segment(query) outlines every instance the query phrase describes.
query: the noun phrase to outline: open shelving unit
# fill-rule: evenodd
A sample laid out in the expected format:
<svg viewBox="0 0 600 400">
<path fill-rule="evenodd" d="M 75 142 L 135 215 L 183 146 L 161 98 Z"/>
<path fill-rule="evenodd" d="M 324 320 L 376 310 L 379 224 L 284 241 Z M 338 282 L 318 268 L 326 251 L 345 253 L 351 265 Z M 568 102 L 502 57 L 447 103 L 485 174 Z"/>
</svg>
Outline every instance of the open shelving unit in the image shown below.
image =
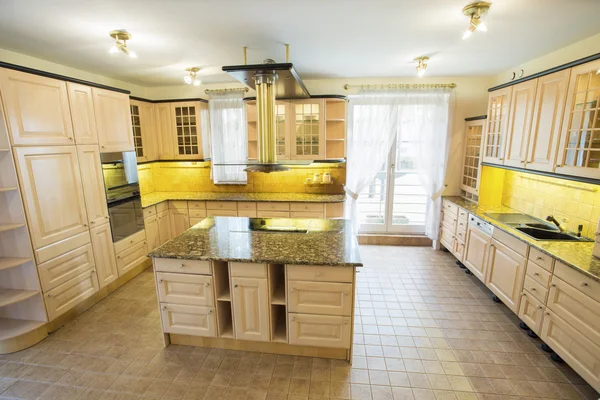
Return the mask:
<svg viewBox="0 0 600 400">
<path fill-rule="evenodd" d="M 217 300 L 216 304 L 217 322 L 219 337 L 226 338 L 234 338 L 232 309 L 230 283 L 228 263 L 227 262 L 215 261 L 213 263 L 215 284 L 214 282 L 215 292 L 215 296 Z"/>
<path fill-rule="evenodd" d="M 344 158 L 346 154 L 346 100 L 340 99 L 327 99 L 325 105 L 325 110 L 326 128 L 325 132 L 326 136 L 326 158 Z"/>
<path fill-rule="evenodd" d="M 272 341 L 275 342 L 288 343 L 288 332 L 286 313 L 286 289 L 285 284 L 286 280 L 285 273 L 285 265 L 281 264 L 268 264 L 269 278 L 269 295 L 271 310 L 270 316 L 271 318 L 271 333 Z"/>
<path fill-rule="evenodd" d="M 47 317 L 36 266 L 34 260 L 18 181 L 3 111 L 0 104 L 0 354 L 17 351 L 32 345 L 47 335 L 46 331 L 33 332 L 46 325 Z"/>
</svg>

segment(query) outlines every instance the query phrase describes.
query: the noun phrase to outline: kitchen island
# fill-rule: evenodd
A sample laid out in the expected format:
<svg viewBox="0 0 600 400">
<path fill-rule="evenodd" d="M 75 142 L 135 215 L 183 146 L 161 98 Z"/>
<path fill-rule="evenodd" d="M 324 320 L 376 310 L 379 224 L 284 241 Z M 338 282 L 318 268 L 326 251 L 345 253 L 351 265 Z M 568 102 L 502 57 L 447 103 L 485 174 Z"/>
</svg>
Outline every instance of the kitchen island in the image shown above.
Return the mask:
<svg viewBox="0 0 600 400">
<path fill-rule="evenodd" d="M 356 280 L 356 267 L 362 266 L 357 243 L 350 221 L 345 220 L 220 217 L 208 217 L 149 254 L 153 259 L 162 326 L 166 344 L 176 344 L 351 360 Z"/>
</svg>

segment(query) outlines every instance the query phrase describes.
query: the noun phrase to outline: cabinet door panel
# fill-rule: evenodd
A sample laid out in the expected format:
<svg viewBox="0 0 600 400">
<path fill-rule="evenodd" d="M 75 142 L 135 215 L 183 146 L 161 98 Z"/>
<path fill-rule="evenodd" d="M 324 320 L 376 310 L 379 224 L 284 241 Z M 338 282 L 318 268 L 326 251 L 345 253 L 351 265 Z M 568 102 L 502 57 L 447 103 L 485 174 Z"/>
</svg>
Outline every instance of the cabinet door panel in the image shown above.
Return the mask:
<svg viewBox="0 0 600 400">
<path fill-rule="evenodd" d="M 171 108 L 169 103 L 158 103 L 154 105 L 154 113 L 156 128 L 156 134 L 158 141 L 158 158 L 162 160 L 170 160 L 174 159 L 174 148 L 175 139 L 171 117 Z"/>
<path fill-rule="evenodd" d="M 74 144 L 73 133 L 66 83 L 62 81 L 7 69 L 0 69 L 0 78 L 1 90 L 4 102 L 7 121 L 13 144 L 17 146 L 22 145 L 38 146 L 49 145 L 63 145 Z"/>
<path fill-rule="evenodd" d="M 216 320 L 214 310 L 212 307 L 195 306 L 191 305 L 161 304 L 161 308 L 163 331 L 167 333 L 182 334 L 196 336 L 205 336 L 212 337 L 216 336 Z"/>
<path fill-rule="evenodd" d="M 199 159 L 203 158 L 203 154 L 201 130 L 200 109 L 206 108 L 206 104 L 199 102 L 178 102 L 176 103 L 170 103 L 171 111 L 172 132 L 174 133 L 171 140 L 174 140 L 174 153 L 175 159 Z"/>
<path fill-rule="evenodd" d="M 125 94 L 97 88 L 92 88 L 92 92 L 94 101 L 94 108 L 98 133 L 98 138 L 100 146 L 102 152 L 111 152 L 134 151 L 134 147 L 132 131 L 130 107 L 129 102 L 129 96 Z"/>
<path fill-rule="evenodd" d="M 529 148 L 526 168 L 535 170 L 550 171 L 554 171 L 556 159 L 556 155 L 560 136 L 560 131 L 566 98 L 566 91 L 570 73 L 568 69 L 538 78 L 538 85 L 534 110 L 532 127 L 529 142 Z"/>
<path fill-rule="evenodd" d="M 539 335 L 541 334 L 541 330 L 543 317 L 545 308 L 541 302 L 534 297 L 528 292 L 524 291 L 522 294 L 522 298 L 520 304 L 518 316 L 532 331 Z"/>
<path fill-rule="evenodd" d="M 440 242 L 448 251 L 452 250 L 454 245 L 454 234 L 445 226 L 443 226 L 440 231 Z"/>
<path fill-rule="evenodd" d="M 143 151 L 147 162 L 148 161 L 153 161 L 158 159 L 158 153 L 159 141 L 156 126 L 156 119 L 154 113 L 154 106 L 152 103 L 140 102 L 141 123 L 142 129 L 142 137 Z"/>
<path fill-rule="evenodd" d="M 236 339 L 241 340 L 270 341 L 269 322 L 269 316 L 268 289 L 267 280 L 259 278 L 247 278 L 231 277 L 233 288 L 232 300 L 233 302 L 234 326 Z"/>
<path fill-rule="evenodd" d="M 98 280 L 99 286 L 101 289 L 118 278 L 118 272 L 113 244 L 112 240 L 110 223 L 109 223 L 96 227 L 90 230 Z"/>
<path fill-rule="evenodd" d="M 82 176 L 85 177 L 82 181 L 84 195 L 89 223 L 91 227 L 97 226 L 108 222 L 109 217 L 106 198 L 101 161 L 98 146 L 94 145 L 87 145 L 83 146 L 77 146 L 77 150 L 79 161 L 79 165 Z"/>
<path fill-rule="evenodd" d="M 169 211 L 171 223 L 172 234 L 174 237 L 179 235 L 190 227 L 189 222 L 189 216 L 187 210 L 183 211 L 178 209 L 170 209 Z"/>
<path fill-rule="evenodd" d="M 165 273 L 157 273 L 159 301 L 167 303 L 195 305 L 210 306 L 214 305 L 212 285 L 212 276 Z"/>
<path fill-rule="evenodd" d="M 486 286 L 495 294 L 499 297 L 506 306 L 517 314 L 522 291 L 525 272 L 525 258 L 520 255 L 496 240 L 492 239 L 488 261 L 487 270 Z"/>
<path fill-rule="evenodd" d="M 289 344 L 336 348 L 349 348 L 351 340 L 351 317 L 299 314 L 289 313 Z"/>
<path fill-rule="evenodd" d="M 511 100 L 512 86 L 489 93 L 487 127 L 485 133 L 485 137 L 483 149 L 483 161 L 496 164 L 503 164 L 505 142 L 508 123 L 509 105 Z"/>
<path fill-rule="evenodd" d="M 296 100 L 289 105 L 291 139 L 290 146 L 291 159 L 325 159 L 325 104 L 324 100 L 312 100 Z"/>
<path fill-rule="evenodd" d="M 169 210 L 161 212 L 157 214 L 157 221 L 159 237 L 159 244 L 161 245 L 170 240 L 174 237 L 172 233 L 171 223 Z"/>
<path fill-rule="evenodd" d="M 531 124 L 537 84 L 537 79 L 528 81 L 513 86 L 511 102 L 509 110 L 509 119 L 506 137 L 506 145 L 505 150 L 504 165 L 519 167 L 524 167 L 527 154 Z"/>
<path fill-rule="evenodd" d="M 88 86 L 67 82 L 67 87 L 74 135 L 76 144 L 83 145 L 98 144 L 97 130 L 93 104 L 92 88 Z"/>
<path fill-rule="evenodd" d="M 151 251 L 160 246 L 161 242 L 160 241 L 159 229 L 158 224 L 158 217 L 155 215 L 144 219 L 144 224 L 145 228 L 148 247 L 148 250 Z"/>
<path fill-rule="evenodd" d="M 41 285 L 44 292 L 47 292 L 83 273 L 93 268 L 95 264 L 94 256 L 91 245 L 88 244 L 68 252 L 41 264 L 38 267 Z"/>
<path fill-rule="evenodd" d="M 50 321 L 63 314 L 94 294 L 99 290 L 97 276 L 95 270 L 90 270 L 79 275 L 57 287 L 44 295 L 48 316 Z"/>
<path fill-rule="evenodd" d="M 289 312 L 315 314 L 351 316 L 352 310 L 352 305 L 353 301 L 352 290 L 352 284 L 346 283 L 332 283 L 299 281 L 288 281 L 288 302 Z"/>
<path fill-rule="evenodd" d="M 485 282 L 486 274 L 487 260 L 491 238 L 475 227 L 469 226 L 467 234 L 464 258 L 463 263 L 477 278 L 483 282 Z"/>
<path fill-rule="evenodd" d="M 120 277 L 139 265 L 143 262 L 147 260 L 146 256 L 148 253 L 146 242 L 145 239 L 143 242 L 135 244 L 130 248 L 118 254 L 117 255 L 117 267 Z"/>
<path fill-rule="evenodd" d="M 53 147 L 19 148 L 14 149 L 26 211 L 28 218 L 32 241 L 35 249 L 40 248 L 83 232 L 88 229 L 88 222 L 76 150 L 75 146 L 57 146 Z"/>
</svg>

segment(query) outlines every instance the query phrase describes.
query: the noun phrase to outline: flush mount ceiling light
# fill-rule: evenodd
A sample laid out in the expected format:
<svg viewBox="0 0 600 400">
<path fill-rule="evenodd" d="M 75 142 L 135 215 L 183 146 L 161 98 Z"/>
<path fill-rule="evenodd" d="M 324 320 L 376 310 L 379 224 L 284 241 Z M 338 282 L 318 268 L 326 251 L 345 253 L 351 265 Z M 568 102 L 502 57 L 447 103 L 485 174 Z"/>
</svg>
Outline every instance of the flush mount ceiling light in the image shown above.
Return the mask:
<svg viewBox="0 0 600 400">
<path fill-rule="evenodd" d="M 423 77 L 426 71 L 427 67 L 427 63 L 426 63 L 429 59 L 429 57 L 425 56 L 421 57 L 418 57 L 413 60 L 418 62 L 418 64 L 416 68 L 418 77 Z"/>
<path fill-rule="evenodd" d="M 184 76 L 184 79 L 185 83 L 191 85 L 196 86 L 200 86 L 201 82 L 201 80 L 197 79 L 196 75 L 197 73 L 200 69 L 199 67 L 191 67 L 186 69 L 189 73 L 188 75 Z"/>
<path fill-rule="evenodd" d="M 114 30 L 108 33 L 115 40 L 115 44 L 110 48 L 109 53 L 113 54 L 116 53 L 121 52 L 127 55 L 132 58 L 138 58 L 135 52 L 129 50 L 127 46 L 127 40 L 131 40 L 131 34 L 124 30 Z"/>
<path fill-rule="evenodd" d="M 487 27 L 481 18 L 484 14 L 488 12 L 489 8 L 491 7 L 491 3 L 485 2 L 477 2 L 468 5 L 464 7 L 462 11 L 464 15 L 470 17 L 469 26 L 463 35 L 463 39 L 469 38 L 475 30 L 483 32 L 487 31 Z"/>
</svg>

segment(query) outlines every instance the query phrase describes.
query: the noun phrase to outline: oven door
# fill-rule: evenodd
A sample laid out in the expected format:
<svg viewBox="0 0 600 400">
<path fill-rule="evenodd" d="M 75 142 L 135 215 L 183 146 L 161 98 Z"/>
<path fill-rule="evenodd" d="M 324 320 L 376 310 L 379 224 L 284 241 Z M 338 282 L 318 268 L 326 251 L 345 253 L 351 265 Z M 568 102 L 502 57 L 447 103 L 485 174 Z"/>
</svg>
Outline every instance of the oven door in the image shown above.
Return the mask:
<svg viewBox="0 0 600 400">
<path fill-rule="evenodd" d="M 134 196 L 134 197 L 113 202 L 108 205 L 113 242 L 117 242 L 144 229 L 144 223 L 140 196 Z"/>
</svg>

